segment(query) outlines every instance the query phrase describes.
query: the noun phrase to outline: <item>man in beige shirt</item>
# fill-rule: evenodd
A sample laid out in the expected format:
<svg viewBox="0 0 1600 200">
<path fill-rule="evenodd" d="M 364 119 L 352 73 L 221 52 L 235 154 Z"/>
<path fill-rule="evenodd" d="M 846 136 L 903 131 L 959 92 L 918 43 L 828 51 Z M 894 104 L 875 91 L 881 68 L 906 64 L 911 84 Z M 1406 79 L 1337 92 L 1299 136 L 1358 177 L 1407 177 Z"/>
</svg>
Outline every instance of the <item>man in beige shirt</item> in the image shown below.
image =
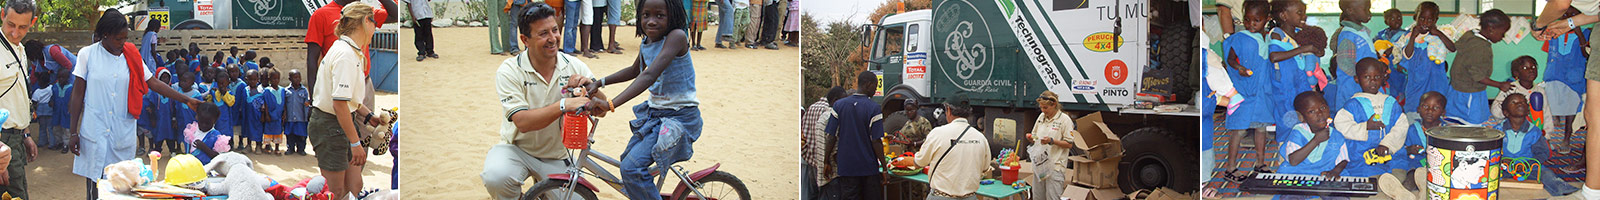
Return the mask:
<svg viewBox="0 0 1600 200">
<path fill-rule="evenodd" d="M 10 151 L 0 150 L 0 154 L 9 154 L 9 162 L 0 173 L 0 186 L 15 197 L 28 198 L 24 166 L 37 157 L 37 149 L 32 138 L 27 136 L 26 131 L 32 119 L 31 108 L 32 103 L 28 94 L 29 86 L 26 79 L 27 67 L 21 43 L 37 19 L 35 12 L 37 8 L 32 0 L 9 0 L 0 15 L 0 21 L 4 22 L 0 28 L 8 48 L 0 48 L 0 52 L 5 52 L 0 58 L 0 87 L 7 87 L 8 92 L 0 95 L 0 109 L 9 110 L 10 114 L 0 126 L 0 140 Z"/>
<path fill-rule="evenodd" d="M 914 163 L 919 166 L 927 166 L 931 170 L 929 183 L 931 190 L 926 198 L 931 200 L 950 199 L 976 199 L 976 192 L 979 187 L 979 182 L 983 175 L 990 170 L 989 163 L 991 159 L 988 142 L 982 133 L 971 126 L 966 118 L 971 116 L 972 111 L 964 95 L 957 95 L 945 103 L 946 119 L 949 123 L 931 130 L 920 150 L 915 155 Z"/>
<path fill-rule="evenodd" d="M 485 159 L 483 171 L 480 175 L 484 185 L 493 198 L 505 200 L 521 198 L 523 182 L 528 179 L 540 180 L 550 174 L 563 173 L 570 164 L 564 148 L 558 123 L 563 113 L 575 111 L 582 107 L 591 107 L 587 97 L 564 97 L 561 91 L 573 80 L 593 77 L 591 70 L 583 63 L 574 57 L 556 51 L 560 42 L 560 27 L 556 25 L 560 19 L 552 8 L 541 5 L 518 21 L 520 38 L 528 48 L 517 56 L 503 61 L 496 73 L 496 89 L 505 112 L 500 133 L 500 143 L 491 147 Z"/>
</svg>

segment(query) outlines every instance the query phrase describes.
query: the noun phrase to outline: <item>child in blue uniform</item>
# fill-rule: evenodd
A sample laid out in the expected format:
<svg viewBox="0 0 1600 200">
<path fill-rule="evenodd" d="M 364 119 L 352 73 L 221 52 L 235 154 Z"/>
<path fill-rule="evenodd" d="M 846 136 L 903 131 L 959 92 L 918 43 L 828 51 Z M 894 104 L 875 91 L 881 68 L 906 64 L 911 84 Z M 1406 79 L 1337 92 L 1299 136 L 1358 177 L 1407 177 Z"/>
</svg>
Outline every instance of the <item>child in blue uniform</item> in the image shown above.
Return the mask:
<svg viewBox="0 0 1600 200">
<path fill-rule="evenodd" d="M 1460 48 L 1447 72 L 1450 82 L 1451 89 L 1441 93 L 1451 100 L 1446 111 L 1447 115 L 1462 118 L 1473 124 L 1482 124 L 1487 123 L 1491 116 L 1488 102 L 1487 87 L 1493 87 L 1502 89 L 1509 88 L 1511 83 L 1502 81 L 1498 81 L 1490 79 L 1495 64 L 1492 44 L 1497 43 L 1504 39 L 1511 23 L 1511 19 L 1502 11 L 1496 9 L 1492 9 L 1481 14 L 1479 24 L 1481 29 L 1477 31 L 1468 31 L 1460 36 L 1456 43 Z"/>
<path fill-rule="evenodd" d="M 196 112 L 186 104 L 173 102 L 172 109 L 173 121 L 171 127 L 171 131 L 175 133 L 182 133 L 187 124 L 195 123 Z M 175 82 L 173 86 L 175 90 L 179 91 L 192 98 L 203 99 L 203 94 L 195 88 L 195 77 L 197 73 L 190 71 L 178 72 L 179 81 Z M 181 134 L 178 139 L 178 144 L 171 147 L 176 152 L 183 147 L 187 147 L 188 143 L 183 141 Z M 180 64 L 180 66 L 186 66 L 186 64 Z"/>
<path fill-rule="evenodd" d="M 1387 94 L 1396 97 L 1404 97 L 1405 81 L 1407 78 L 1399 66 L 1397 61 L 1399 57 L 1394 54 L 1398 51 L 1395 51 L 1394 44 L 1404 41 L 1404 37 L 1409 31 L 1401 28 L 1402 18 L 1401 12 L 1397 9 L 1392 8 L 1383 12 L 1384 22 L 1387 28 L 1379 31 L 1374 36 L 1374 45 L 1379 57 L 1389 64 L 1390 70 L 1388 85 L 1385 90 Z M 1377 43 L 1385 43 L 1390 46 L 1377 46 Z M 1402 104 L 1406 103 L 1402 100 Z"/>
<path fill-rule="evenodd" d="M 236 107 L 239 111 L 239 125 L 244 134 L 250 141 L 241 144 L 240 148 L 247 149 L 251 152 L 261 152 L 263 140 L 263 123 L 261 105 L 255 101 L 259 100 L 263 92 L 259 86 L 260 80 L 260 72 L 257 70 L 246 70 L 244 79 L 245 81 L 245 92 L 241 93 L 245 97 L 241 103 L 242 106 Z"/>
<path fill-rule="evenodd" d="M 1380 184 L 1399 184 L 1398 178 L 1390 174 L 1391 169 L 1387 161 L 1368 160 L 1365 155 L 1388 156 L 1394 152 L 1401 151 L 1411 126 L 1409 120 L 1402 120 L 1404 115 L 1396 99 L 1380 92 L 1381 88 L 1388 79 L 1388 66 L 1375 58 L 1364 58 L 1354 66 L 1357 70 L 1356 81 L 1362 87 L 1362 92 L 1354 94 L 1351 99 L 1345 102 L 1333 119 L 1334 126 L 1346 139 L 1347 155 L 1351 161 L 1340 171 L 1342 176 L 1367 177 L 1380 177 Z M 1405 191 L 1380 191 L 1394 199 L 1413 199 L 1415 195 Z"/>
<path fill-rule="evenodd" d="M 1354 95 L 1344 103 L 1335 118 L 1335 127 L 1349 139 L 1348 143 L 1353 163 L 1344 171 L 1344 175 L 1365 177 L 1378 175 L 1390 171 L 1387 163 L 1367 163 L 1363 157 L 1363 153 L 1372 153 L 1381 156 L 1400 150 L 1405 139 L 1404 135 L 1410 127 L 1409 122 L 1401 119 L 1403 115 L 1396 99 L 1380 92 L 1381 87 L 1387 79 L 1387 66 L 1374 58 L 1365 58 L 1358 63 L 1357 83 L 1362 86 L 1363 92 Z"/>
<path fill-rule="evenodd" d="M 1304 21 L 1305 3 L 1298 1 L 1272 1 L 1271 5 L 1272 15 L 1278 22 L 1278 26 L 1273 28 L 1268 36 L 1270 58 L 1275 64 L 1276 77 L 1273 83 L 1275 103 L 1272 117 L 1280 128 L 1284 128 L 1300 123 L 1299 116 L 1295 114 L 1294 99 L 1301 93 L 1315 89 L 1317 80 L 1311 74 L 1318 65 L 1320 54 L 1324 53 L 1323 49 L 1310 43 L 1304 44 L 1292 37 L 1315 27 L 1305 26 Z"/>
<path fill-rule="evenodd" d="M 233 107 L 238 104 L 240 98 L 237 92 L 233 91 L 231 87 L 215 87 L 206 97 L 207 100 L 218 107 L 219 111 L 215 121 L 217 131 L 224 135 L 236 137 L 232 127 L 235 122 Z M 229 85 L 232 79 L 223 76 L 214 76 L 212 81 L 218 85 Z M 224 73 L 225 69 L 218 67 L 211 68 L 214 73 Z"/>
<path fill-rule="evenodd" d="M 280 87 L 276 86 L 278 74 L 275 69 L 265 68 L 262 76 L 266 80 L 260 82 L 258 86 L 262 92 L 252 101 L 257 107 L 260 113 L 261 128 L 263 139 L 266 143 L 266 153 L 271 154 L 282 154 L 280 147 L 285 141 L 283 129 L 282 112 L 282 96 Z"/>
<path fill-rule="evenodd" d="M 1321 94 L 1307 91 L 1296 95 L 1294 102 L 1297 112 L 1303 122 L 1295 125 L 1289 130 L 1283 132 L 1280 136 L 1283 145 L 1279 152 L 1286 161 L 1278 166 L 1276 173 L 1308 175 L 1336 176 L 1349 162 L 1345 138 L 1334 130 L 1329 128 L 1329 120 L 1330 110 L 1328 104 L 1321 99 Z M 1274 196 L 1274 199 L 1306 199 L 1311 197 L 1290 195 Z"/>
<path fill-rule="evenodd" d="M 1223 51 L 1226 55 L 1228 76 L 1244 100 L 1236 105 L 1230 105 L 1226 115 L 1225 128 L 1231 132 L 1233 144 L 1229 145 L 1228 157 L 1237 162 L 1244 156 L 1237 153 L 1247 132 L 1254 133 L 1255 144 L 1266 144 L 1265 128 L 1274 123 L 1272 95 L 1273 63 L 1268 60 L 1267 42 L 1263 35 L 1266 31 L 1264 26 L 1268 16 L 1268 7 L 1264 1 L 1248 1 L 1244 5 L 1246 31 L 1233 34 L 1223 41 Z M 1257 151 L 1257 159 L 1267 158 L 1267 151 Z"/>
<path fill-rule="evenodd" d="M 1583 76 L 1588 55 L 1585 49 L 1591 29 L 1578 28 L 1559 36 L 1553 37 L 1546 41 L 1544 48 L 1548 53 L 1548 57 L 1544 72 L 1545 88 L 1546 94 L 1544 98 L 1548 103 L 1544 112 L 1553 117 L 1546 118 L 1548 126 L 1544 130 L 1553 130 L 1558 127 L 1563 131 L 1547 131 L 1547 134 L 1554 134 L 1551 147 L 1561 153 L 1569 153 L 1575 148 L 1572 144 L 1578 139 L 1569 139 L 1578 127 L 1571 127 L 1572 123 L 1584 104 L 1584 99 L 1582 95 L 1586 94 L 1585 80 Z"/>
<path fill-rule="evenodd" d="M 285 131 L 288 141 L 289 153 L 302 155 L 306 155 L 305 148 L 307 133 L 307 123 L 310 106 L 310 91 L 302 83 L 301 73 L 297 70 L 290 69 L 288 76 L 291 86 L 283 89 L 284 106 L 283 119 L 285 126 Z"/>
<path fill-rule="evenodd" d="M 250 50 L 245 52 L 243 56 L 239 58 L 238 62 L 242 65 L 242 70 L 260 70 L 260 65 L 255 59 L 257 58 L 257 54 L 254 50 Z"/>
<path fill-rule="evenodd" d="M 1355 80 L 1356 66 L 1357 61 L 1367 58 L 1376 58 L 1376 51 L 1373 47 L 1369 29 L 1363 25 L 1371 19 L 1370 0 L 1350 0 L 1339 2 L 1339 6 L 1342 11 L 1340 18 L 1341 27 L 1333 36 L 1332 49 L 1334 53 L 1332 61 L 1334 80 L 1324 91 L 1324 99 L 1329 102 L 1343 103 L 1355 94 L 1363 91 L 1357 80 Z"/>
<path fill-rule="evenodd" d="M 1451 89 L 1449 81 L 1446 76 L 1447 63 L 1445 61 L 1447 54 L 1454 51 L 1454 43 L 1437 28 L 1437 22 L 1439 9 L 1436 3 L 1430 2 L 1424 2 L 1417 5 L 1417 14 L 1413 17 L 1416 22 L 1412 27 L 1413 31 L 1407 34 L 1404 39 L 1397 42 L 1396 53 L 1401 59 L 1396 61 L 1406 76 L 1403 95 L 1395 97 L 1403 98 L 1402 103 L 1405 112 L 1416 112 L 1422 94 L 1432 91 L 1446 94 L 1445 90 Z"/>
<path fill-rule="evenodd" d="M 61 101 L 53 101 L 51 107 L 54 111 L 54 125 L 61 128 L 57 129 L 59 135 L 65 136 L 70 134 L 71 114 L 69 111 L 69 104 L 72 92 L 74 86 L 71 81 L 73 76 L 71 75 L 70 70 L 65 70 L 56 72 L 56 81 L 53 99 L 64 99 Z M 58 150 L 61 153 L 67 153 L 68 148 L 62 148 Z"/>
<path fill-rule="evenodd" d="M 173 131 L 174 127 L 172 126 L 173 118 L 173 105 L 180 103 L 164 96 L 154 95 L 153 104 L 146 105 L 147 108 L 151 107 L 154 112 L 151 131 L 152 137 L 152 145 L 149 151 L 161 151 L 164 145 L 168 149 L 175 150 L 181 139 L 178 133 Z M 158 77 L 162 80 L 169 80 L 172 76 L 170 71 L 163 67 L 157 69 Z M 151 86 L 155 88 L 161 86 Z M 175 153 L 176 151 L 170 151 Z"/>
<path fill-rule="evenodd" d="M 227 152 L 227 149 L 216 149 L 217 143 L 227 143 L 229 139 L 227 135 L 220 130 L 217 123 L 222 112 L 220 108 L 215 104 L 200 104 L 194 109 L 198 115 L 196 125 L 197 131 L 204 132 L 199 137 L 192 141 L 186 139 L 186 143 L 191 145 L 189 153 L 196 157 L 202 164 L 208 164 L 211 159 L 223 152 Z"/>
<path fill-rule="evenodd" d="M 1549 149 L 1543 137 L 1543 131 L 1536 127 L 1529 119 L 1530 112 L 1528 99 L 1520 93 L 1513 93 L 1506 99 L 1506 103 L 1502 110 L 1506 115 L 1506 119 L 1493 127 L 1505 133 L 1504 146 L 1502 150 L 1502 162 L 1512 166 L 1535 166 L 1531 163 L 1541 163 L 1549 159 Z M 1537 179 L 1544 185 L 1544 189 L 1552 196 L 1563 196 L 1578 191 L 1578 188 L 1567 184 L 1559 178 L 1555 177 L 1552 171 L 1544 167 L 1539 167 L 1526 171 L 1516 172 L 1506 171 L 1514 168 L 1502 168 L 1502 180 L 1509 180 L 1524 181 Z"/>
</svg>

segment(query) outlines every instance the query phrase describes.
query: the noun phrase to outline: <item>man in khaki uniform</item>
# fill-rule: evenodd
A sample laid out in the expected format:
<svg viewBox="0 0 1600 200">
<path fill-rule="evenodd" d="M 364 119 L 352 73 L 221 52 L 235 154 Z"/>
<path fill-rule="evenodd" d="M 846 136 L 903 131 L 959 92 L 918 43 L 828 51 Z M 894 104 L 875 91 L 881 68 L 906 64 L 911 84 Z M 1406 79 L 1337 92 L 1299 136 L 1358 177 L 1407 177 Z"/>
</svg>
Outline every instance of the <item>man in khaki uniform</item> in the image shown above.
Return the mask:
<svg viewBox="0 0 1600 200">
<path fill-rule="evenodd" d="M 576 58 L 556 51 L 560 42 L 560 34 L 540 34 L 545 33 L 559 33 L 561 28 L 557 26 L 559 20 L 554 9 L 547 6 L 538 6 L 518 21 L 520 39 L 528 48 L 517 56 L 503 61 L 496 73 L 496 89 L 505 112 L 500 133 L 500 144 L 492 146 L 485 159 L 484 170 L 480 175 L 487 190 L 496 199 L 518 199 L 522 194 L 523 182 L 527 179 L 539 180 L 550 174 L 563 172 L 571 164 L 561 143 L 559 120 L 563 113 L 574 111 L 589 104 L 588 97 L 575 97 L 563 98 L 562 91 L 570 80 L 592 77 L 590 69 Z"/>
</svg>

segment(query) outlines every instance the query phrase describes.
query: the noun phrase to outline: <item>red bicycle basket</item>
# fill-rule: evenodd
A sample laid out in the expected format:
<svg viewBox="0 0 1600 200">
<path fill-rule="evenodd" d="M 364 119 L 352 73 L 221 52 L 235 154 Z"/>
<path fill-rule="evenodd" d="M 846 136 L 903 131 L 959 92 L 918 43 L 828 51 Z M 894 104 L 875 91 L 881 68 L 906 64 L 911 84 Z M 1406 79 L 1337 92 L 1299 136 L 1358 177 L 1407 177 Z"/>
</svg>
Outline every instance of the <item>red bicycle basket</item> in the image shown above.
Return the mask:
<svg viewBox="0 0 1600 200">
<path fill-rule="evenodd" d="M 586 149 L 589 143 L 588 140 L 589 129 L 587 116 L 573 113 L 564 113 L 561 125 L 561 131 L 563 138 L 562 142 L 565 148 L 572 149 Z"/>
</svg>

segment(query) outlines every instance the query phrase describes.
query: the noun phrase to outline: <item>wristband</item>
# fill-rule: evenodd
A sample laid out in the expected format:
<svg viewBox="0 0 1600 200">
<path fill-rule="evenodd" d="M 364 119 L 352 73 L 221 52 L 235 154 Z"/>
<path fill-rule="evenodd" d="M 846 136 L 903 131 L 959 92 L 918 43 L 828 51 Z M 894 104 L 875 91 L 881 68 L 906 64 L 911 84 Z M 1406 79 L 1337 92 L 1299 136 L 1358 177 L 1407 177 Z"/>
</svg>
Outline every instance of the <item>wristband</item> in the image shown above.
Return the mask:
<svg viewBox="0 0 1600 200">
<path fill-rule="evenodd" d="M 358 140 L 357 142 L 354 142 L 350 143 L 350 147 L 352 147 L 352 148 L 361 146 L 361 144 Z"/>
<path fill-rule="evenodd" d="M 1570 29 L 1576 29 L 1577 27 L 1577 26 L 1571 18 L 1569 18 L 1565 20 Z"/>
<path fill-rule="evenodd" d="M 566 98 L 564 98 L 559 101 L 559 105 L 558 109 L 562 112 L 566 112 L 567 110 L 565 104 L 565 102 Z"/>
</svg>

